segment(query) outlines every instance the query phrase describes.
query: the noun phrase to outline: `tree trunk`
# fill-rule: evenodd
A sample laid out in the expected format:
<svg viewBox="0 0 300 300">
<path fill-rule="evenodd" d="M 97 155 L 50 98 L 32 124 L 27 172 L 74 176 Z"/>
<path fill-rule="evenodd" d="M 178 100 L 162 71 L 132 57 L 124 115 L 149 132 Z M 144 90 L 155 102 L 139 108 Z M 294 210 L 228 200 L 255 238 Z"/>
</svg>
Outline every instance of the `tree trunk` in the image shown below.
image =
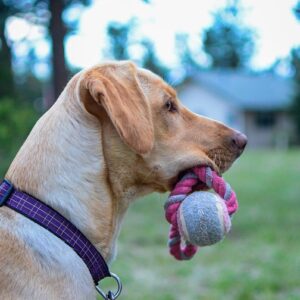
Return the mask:
<svg viewBox="0 0 300 300">
<path fill-rule="evenodd" d="M 52 67 L 53 65 L 52 74 L 52 82 L 53 90 L 52 95 L 54 96 L 49 97 L 46 104 L 46 108 L 48 108 L 53 104 L 60 94 L 65 86 L 68 80 L 68 72 L 66 66 L 65 56 L 64 49 L 64 40 L 66 32 L 66 29 L 63 22 L 62 17 L 64 6 L 63 0 L 58 0 L 52 1 L 49 1 L 49 8 L 51 16 L 49 27 L 50 34 L 52 41 Z"/>
<path fill-rule="evenodd" d="M 14 85 L 14 81 L 12 67 L 12 60 L 11 49 L 7 42 L 5 35 L 5 18 L 4 20 L 0 20 L 0 39 L 1 43 L 0 52 L 0 71 L 1 69 L 0 76 L 0 98 L 4 97 L 4 96 L 13 98 L 15 95 Z"/>
</svg>

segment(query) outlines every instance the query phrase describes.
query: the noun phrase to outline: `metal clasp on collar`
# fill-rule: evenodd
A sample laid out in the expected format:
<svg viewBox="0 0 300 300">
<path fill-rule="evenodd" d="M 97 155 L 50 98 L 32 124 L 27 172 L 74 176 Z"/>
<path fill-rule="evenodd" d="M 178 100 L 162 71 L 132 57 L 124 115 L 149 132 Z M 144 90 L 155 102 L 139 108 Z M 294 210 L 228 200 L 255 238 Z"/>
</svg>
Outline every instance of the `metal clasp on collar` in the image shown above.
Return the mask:
<svg viewBox="0 0 300 300">
<path fill-rule="evenodd" d="M 106 294 L 101 290 L 99 286 L 96 286 L 96 289 L 101 296 L 106 300 L 113 300 L 117 299 L 120 294 L 122 290 L 122 285 L 121 281 L 117 275 L 113 273 L 110 273 L 111 277 L 117 282 L 117 291 L 113 293 L 113 292 L 110 291 Z"/>
<path fill-rule="evenodd" d="M 0 199 L 0 207 L 4 205 L 4 204 L 8 199 L 14 190 L 14 188 L 12 184 L 12 183 L 5 179 L 4 182 L 9 185 L 9 188 L 8 189 Z"/>
</svg>

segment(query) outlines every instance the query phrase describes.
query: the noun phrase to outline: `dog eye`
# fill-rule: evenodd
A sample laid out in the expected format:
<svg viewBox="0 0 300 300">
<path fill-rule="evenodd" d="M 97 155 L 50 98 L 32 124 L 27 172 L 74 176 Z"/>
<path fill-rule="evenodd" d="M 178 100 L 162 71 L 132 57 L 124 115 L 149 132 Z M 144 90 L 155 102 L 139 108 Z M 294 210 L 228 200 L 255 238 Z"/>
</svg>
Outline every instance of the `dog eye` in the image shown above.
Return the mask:
<svg viewBox="0 0 300 300">
<path fill-rule="evenodd" d="M 176 112 L 177 110 L 177 108 L 175 104 L 170 100 L 168 100 L 165 104 L 165 108 L 170 112 Z"/>
</svg>

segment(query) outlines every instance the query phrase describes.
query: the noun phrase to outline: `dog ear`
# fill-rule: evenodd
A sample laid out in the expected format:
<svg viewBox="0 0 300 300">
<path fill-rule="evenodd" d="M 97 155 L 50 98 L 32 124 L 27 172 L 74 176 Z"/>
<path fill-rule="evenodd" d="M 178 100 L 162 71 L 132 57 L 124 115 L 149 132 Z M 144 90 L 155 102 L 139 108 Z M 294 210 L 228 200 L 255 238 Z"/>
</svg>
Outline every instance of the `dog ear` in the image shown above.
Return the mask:
<svg viewBox="0 0 300 300">
<path fill-rule="evenodd" d="M 85 106 L 88 111 L 100 119 L 101 117 L 101 109 L 103 107 L 121 138 L 132 150 L 139 154 L 143 154 L 147 153 L 152 149 L 154 141 L 154 137 L 150 106 L 140 86 L 137 76 L 136 68 L 134 64 L 129 62 L 123 62 L 125 63 L 104 65 L 87 73 L 82 82 L 81 89 L 81 96 Z"/>
</svg>

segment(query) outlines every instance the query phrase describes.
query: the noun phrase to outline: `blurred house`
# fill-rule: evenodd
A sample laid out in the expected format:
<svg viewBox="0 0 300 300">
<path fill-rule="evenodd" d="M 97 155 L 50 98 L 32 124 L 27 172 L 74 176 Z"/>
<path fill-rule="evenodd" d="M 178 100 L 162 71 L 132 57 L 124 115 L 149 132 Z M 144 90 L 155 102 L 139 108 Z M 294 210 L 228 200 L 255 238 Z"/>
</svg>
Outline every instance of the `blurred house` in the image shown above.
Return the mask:
<svg viewBox="0 0 300 300">
<path fill-rule="evenodd" d="M 249 141 L 249 146 L 258 148 L 267 147 L 271 147 L 286 148 L 289 144 L 290 140 L 293 135 L 293 123 L 288 113 L 288 109 L 292 101 L 293 91 L 293 84 L 292 80 L 280 77 L 269 72 L 261 73 L 247 73 L 242 71 L 230 70 L 218 70 L 214 71 L 204 71 L 196 73 L 179 88 L 179 96 L 182 102 L 193 111 L 197 113 L 220 121 L 247 134 Z"/>
</svg>

